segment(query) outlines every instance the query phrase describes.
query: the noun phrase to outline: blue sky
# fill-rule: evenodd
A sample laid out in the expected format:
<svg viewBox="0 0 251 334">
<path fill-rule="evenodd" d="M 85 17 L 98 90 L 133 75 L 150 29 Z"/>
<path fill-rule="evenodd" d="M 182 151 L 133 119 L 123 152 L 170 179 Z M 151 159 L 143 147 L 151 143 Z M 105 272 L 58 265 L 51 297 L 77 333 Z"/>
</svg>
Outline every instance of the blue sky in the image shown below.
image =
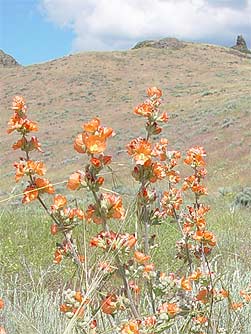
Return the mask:
<svg viewBox="0 0 251 334">
<path fill-rule="evenodd" d="M 130 48 L 138 41 L 146 39 L 156 39 L 170 36 L 189 41 L 195 41 L 230 46 L 234 44 L 237 34 L 243 34 L 249 46 L 251 41 L 251 0 L 0 0 L 0 48 L 14 57 L 23 65 L 38 63 L 57 58 L 77 51 L 98 50 L 122 50 Z"/>
<path fill-rule="evenodd" d="M 39 1 L 33 0 L 0 0 L 1 12 L 0 25 L 1 29 L 0 34 L 0 48 L 4 50 L 6 53 L 10 54 L 20 63 L 24 65 L 35 63 L 43 62 L 47 60 L 57 58 L 70 52 L 71 48 L 71 44 L 74 37 L 74 32 L 67 28 L 61 28 L 48 20 L 41 10 Z"/>
</svg>

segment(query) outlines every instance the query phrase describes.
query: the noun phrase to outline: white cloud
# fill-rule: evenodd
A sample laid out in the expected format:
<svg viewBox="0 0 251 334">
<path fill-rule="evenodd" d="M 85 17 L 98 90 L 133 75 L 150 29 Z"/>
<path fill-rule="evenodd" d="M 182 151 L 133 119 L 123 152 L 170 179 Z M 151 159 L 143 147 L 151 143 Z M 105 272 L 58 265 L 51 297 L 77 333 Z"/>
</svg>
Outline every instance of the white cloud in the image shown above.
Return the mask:
<svg viewBox="0 0 251 334">
<path fill-rule="evenodd" d="M 62 27 L 65 26 L 73 30 L 75 37 L 73 44 L 73 50 L 100 50 L 123 49 L 131 47 L 135 42 L 144 39 L 159 38 L 171 36 L 186 40 L 203 40 L 221 43 L 228 41 L 233 43 L 235 36 L 239 33 L 249 33 L 251 26 L 251 0 L 240 1 L 240 6 L 236 6 L 236 1 L 216 0 L 96 0 L 40 0 L 46 16 L 57 25 Z"/>
</svg>

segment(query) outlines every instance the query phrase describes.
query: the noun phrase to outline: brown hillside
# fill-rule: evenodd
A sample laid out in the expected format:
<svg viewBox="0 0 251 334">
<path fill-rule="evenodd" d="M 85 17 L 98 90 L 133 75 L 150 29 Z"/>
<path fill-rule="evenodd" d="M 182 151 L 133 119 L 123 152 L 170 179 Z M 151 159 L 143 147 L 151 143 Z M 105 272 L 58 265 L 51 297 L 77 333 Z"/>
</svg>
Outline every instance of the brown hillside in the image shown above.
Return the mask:
<svg viewBox="0 0 251 334">
<path fill-rule="evenodd" d="M 118 162 L 129 161 L 123 151 L 127 142 L 133 137 L 144 133 L 142 120 L 132 112 L 133 108 L 145 98 L 145 89 L 150 86 L 158 86 L 163 90 L 164 98 L 163 109 L 169 112 L 170 121 L 165 127 L 164 134 L 169 140 L 171 149 L 187 149 L 192 145 L 199 144 L 205 147 L 209 155 L 210 183 L 213 189 L 226 185 L 251 184 L 251 59 L 242 55 L 237 51 L 231 54 L 230 49 L 211 45 L 187 43 L 186 47 L 178 49 L 163 49 L 145 48 L 120 52 L 88 52 L 73 55 L 45 63 L 25 67 L 7 68 L 0 68 L 1 82 L 3 86 L 0 93 L 1 102 L 1 157 L 1 198 L 11 191 L 14 184 L 13 177 L 14 173 L 13 162 L 21 154 L 12 151 L 11 145 L 18 138 L 17 134 L 6 135 L 7 122 L 12 112 L 10 107 L 13 95 L 23 95 L 28 103 L 31 118 L 39 122 L 40 128 L 38 136 L 46 153 L 40 158 L 46 162 L 51 179 L 56 182 L 66 178 L 69 173 L 81 167 L 81 156 L 72 149 L 72 143 L 82 124 L 97 115 L 101 117 L 103 123 L 114 128 L 118 135 L 109 141 L 118 152 L 113 159 Z"/>
</svg>

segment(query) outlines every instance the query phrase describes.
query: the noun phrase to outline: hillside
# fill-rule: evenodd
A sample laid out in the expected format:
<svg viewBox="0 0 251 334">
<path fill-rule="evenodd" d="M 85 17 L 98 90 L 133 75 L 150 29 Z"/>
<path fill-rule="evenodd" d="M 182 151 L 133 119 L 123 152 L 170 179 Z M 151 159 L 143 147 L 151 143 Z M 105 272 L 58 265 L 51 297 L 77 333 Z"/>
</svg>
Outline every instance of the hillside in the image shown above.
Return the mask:
<svg viewBox="0 0 251 334">
<path fill-rule="evenodd" d="M 145 89 L 150 86 L 157 86 L 163 90 L 163 109 L 169 112 L 170 121 L 165 127 L 164 135 L 169 139 L 171 149 L 180 149 L 185 150 L 192 145 L 199 144 L 205 147 L 209 155 L 210 185 L 215 191 L 219 187 L 231 185 L 246 185 L 251 183 L 251 107 L 251 59 L 237 51 L 217 46 L 202 44 L 186 43 L 185 47 L 177 49 L 156 49 L 151 47 L 119 52 L 88 52 L 72 55 L 40 64 L 24 67 L 0 68 L 1 82 L 3 86 L 0 92 L 1 106 L 1 128 L 0 153 L 1 175 L 0 184 L 1 192 L 0 197 L 4 198 L 12 189 L 14 185 L 13 177 L 14 173 L 13 162 L 21 154 L 12 151 L 11 146 L 17 138 L 16 134 L 6 135 L 7 122 L 12 112 L 10 107 L 13 95 L 23 95 L 27 102 L 32 120 L 39 121 L 40 129 L 38 136 L 45 152 L 41 158 L 45 161 L 49 171 L 48 175 L 55 182 L 63 180 L 73 171 L 80 168 L 82 156 L 76 153 L 71 146 L 77 133 L 81 131 L 81 124 L 95 116 L 100 116 L 103 123 L 114 128 L 117 134 L 110 142 L 112 147 L 119 151 L 114 158 L 114 162 L 129 162 L 123 151 L 127 142 L 139 133 L 143 134 L 143 121 L 132 112 L 133 108 L 145 98 Z M 128 167 L 122 171 L 129 176 Z"/>
</svg>

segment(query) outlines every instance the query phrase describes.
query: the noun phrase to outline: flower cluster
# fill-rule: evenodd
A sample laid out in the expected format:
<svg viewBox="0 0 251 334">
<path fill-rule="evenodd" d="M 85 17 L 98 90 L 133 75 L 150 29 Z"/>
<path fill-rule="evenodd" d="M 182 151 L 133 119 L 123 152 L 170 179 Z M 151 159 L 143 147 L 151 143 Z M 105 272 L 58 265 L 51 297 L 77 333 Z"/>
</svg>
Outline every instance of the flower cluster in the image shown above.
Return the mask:
<svg viewBox="0 0 251 334">
<path fill-rule="evenodd" d="M 14 97 L 12 108 L 14 113 L 9 122 L 8 134 L 17 131 L 22 137 L 12 146 L 14 150 L 20 149 L 26 155 L 13 165 L 16 171 L 15 177 L 16 183 L 25 177 L 29 180 L 21 202 L 26 203 L 38 200 L 49 215 L 52 220 L 50 231 L 53 236 L 62 235 L 61 242 L 57 242 L 53 262 L 59 265 L 64 258 L 70 258 L 76 266 L 76 279 L 74 283 L 80 290 L 65 290 L 64 300 L 59 310 L 82 332 L 96 334 L 106 331 L 106 326 L 111 325 L 112 328 L 107 330 L 118 334 L 155 334 L 164 333 L 172 328 L 184 330 L 188 333 L 199 334 L 211 333 L 214 305 L 225 300 L 230 302 L 229 311 L 238 311 L 251 302 L 251 285 L 239 292 L 241 300 L 232 301 L 229 291 L 222 287 L 216 273 L 211 270 L 210 255 L 216 244 L 216 236 L 209 230 L 206 215 L 211 208 L 200 201 L 207 193 L 207 189 L 203 182 L 206 176 L 206 153 L 204 147 L 196 146 L 189 149 L 183 162 L 192 169 L 192 173 L 183 179 L 176 168 L 181 161 L 181 152 L 169 149 L 169 143 L 165 137 L 155 141 L 155 136 L 162 132 L 161 124 L 168 121 L 167 112 L 160 113 L 162 92 L 158 87 L 147 88 L 148 98 L 134 109 L 135 114 L 145 118 L 146 137 L 133 138 L 127 146 L 127 151 L 133 162 L 132 175 L 139 185 L 134 205 L 135 209 L 135 230 L 128 232 L 124 231 L 126 216 L 121 195 L 103 188 L 105 177 L 104 168 L 111 170 L 112 156 L 105 154 L 108 139 L 114 135 L 113 129 L 102 125 L 98 117 L 82 125 L 82 132 L 78 134 L 74 142 L 74 148 L 77 152 L 86 156 L 88 160 L 83 169 L 70 174 L 66 187 L 72 191 L 84 190 L 93 196 L 93 202 L 79 206 L 76 200 L 73 208 L 68 202 L 66 197 L 60 193 L 55 195 L 48 206 L 42 197 L 43 193 L 55 194 L 53 185 L 45 178 L 46 168 L 43 161 L 31 159 L 30 153 L 35 150 L 42 153 L 41 145 L 35 136 L 29 137 L 29 133 L 39 130 L 36 123 L 28 119 L 25 101 L 21 96 Z M 154 262 L 155 251 L 160 245 L 156 242 L 157 234 L 152 234 L 153 225 L 169 224 L 175 224 L 181 236 L 176 245 L 177 250 L 176 259 L 181 261 L 181 268 L 176 273 L 160 272 Z M 73 238 L 73 229 L 82 225 L 83 231 L 77 241 Z M 188 202 L 185 197 L 189 190 L 192 195 L 192 203 Z M 163 191 L 154 188 L 160 181 L 164 184 Z M 93 228 L 96 232 L 91 236 L 87 235 Z M 0 298 L 0 310 L 5 305 Z M 79 249 L 84 249 L 84 256 L 79 253 Z M 5 330 L 0 326 L 0 332 L 4 334 Z"/>
<path fill-rule="evenodd" d="M 31 151 L 36 150 L 42 153 L 41 146 L 36 136 L 32 136 L 30 139 L 26 136 L 31 132 L 38 131 L 37 123 L 32 121 L 28 119 L 27 114 L 27 107 L 24 99 L 20 96 L 15 96 L 13 99 L 12 108 L 14 112 L 13 116 L 10 119 L 8 124 L 9 126 L 7 133 L 11 133 L 16 130 L 22 137 L 12 146 L 14 150 L 20 149 L 26 153 L 26 156 L 20 159 L 20 162 L 15 162 L 14 166 L 16 169 L 15 179 L 17 183 L 23 176 L 28 176 L 29 180 L 29 184 L 24 191 L 23 203 L 28 203 L 39 198 L 40 195 L 44 193 L 53 194 L 55 191 L 51 183 L 47 179 L 37 176 L 44 176 L 46 171 L 45 164 L 41 161 L 34 161 L 30 159 L 29 155 Z"/>
</svg>

